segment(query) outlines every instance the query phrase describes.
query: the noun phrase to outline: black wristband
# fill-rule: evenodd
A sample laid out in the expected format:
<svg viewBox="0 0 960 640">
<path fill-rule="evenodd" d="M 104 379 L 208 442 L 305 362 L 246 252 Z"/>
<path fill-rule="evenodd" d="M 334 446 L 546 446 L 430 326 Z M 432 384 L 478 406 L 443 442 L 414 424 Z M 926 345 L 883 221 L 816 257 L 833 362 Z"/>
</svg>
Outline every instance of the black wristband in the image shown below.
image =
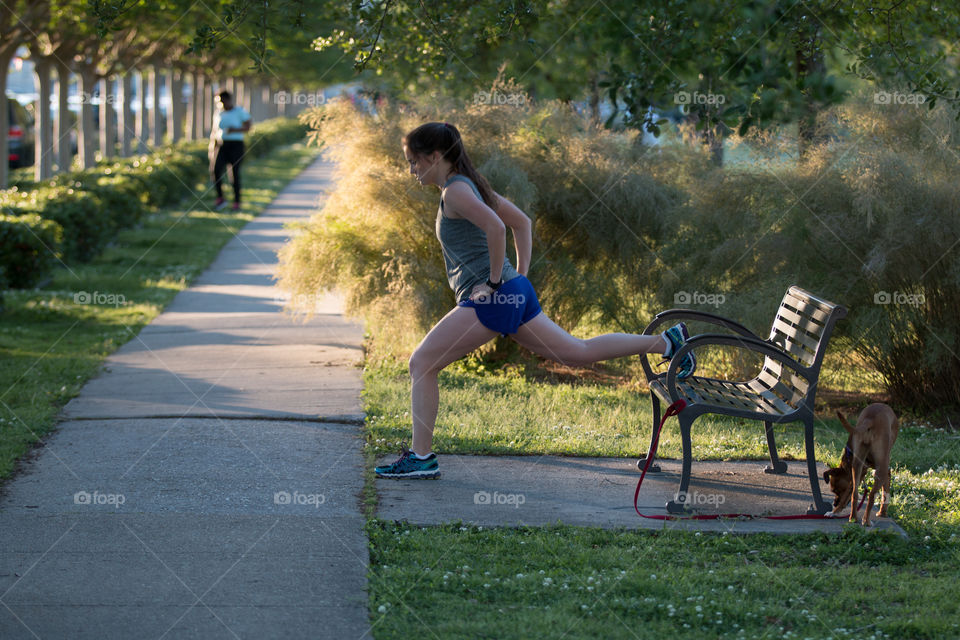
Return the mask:
<svg viewBox="0 0 960 640">
<path fill-rule="evenodd" d="M 503 284 L 502 279 L 498 282 L 497 283 L 493 283 L 489 278 L 486 282 L 486 285 L 491 288 L 491 290 L 495 291 Z"/>
</svg>

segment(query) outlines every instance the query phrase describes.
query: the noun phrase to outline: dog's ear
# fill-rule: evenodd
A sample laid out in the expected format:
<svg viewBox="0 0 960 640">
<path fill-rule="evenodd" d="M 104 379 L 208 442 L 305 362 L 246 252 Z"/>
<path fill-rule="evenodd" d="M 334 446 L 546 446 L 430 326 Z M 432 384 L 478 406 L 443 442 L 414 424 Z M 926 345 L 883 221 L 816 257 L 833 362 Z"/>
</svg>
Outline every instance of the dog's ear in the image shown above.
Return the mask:
<svg viewBox="0 0 960 640">
<path fill-rule="evenodd" d="M 842 425 L 849 434 L 853 435 L 855 430 L 849 423 L 846 419 L 844 415 L 838 410 L 836 413 L 841 422 Z"/>
</svg>

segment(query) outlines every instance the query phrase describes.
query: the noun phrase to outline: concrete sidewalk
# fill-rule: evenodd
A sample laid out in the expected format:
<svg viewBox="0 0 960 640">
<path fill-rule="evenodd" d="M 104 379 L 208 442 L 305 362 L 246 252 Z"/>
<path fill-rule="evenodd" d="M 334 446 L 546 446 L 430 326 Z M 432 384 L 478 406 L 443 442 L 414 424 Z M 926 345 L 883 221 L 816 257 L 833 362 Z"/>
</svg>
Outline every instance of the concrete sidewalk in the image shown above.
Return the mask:
<svg viewBox="0 0 960 640">
<path fill-rule="evenodd" d="M 560 523 L 571 525 L 609 528 L 678 529 L 739 533 L 780 533 L 840 532 L 848 518 L 780 520 L 763 519 L 663 520 L 640 518 L 634 508 L 633 499 L 639 475 L 635 459 L 583 458 L 547 456 L 497 457 L 443 455 L 440 459 L 441 476 L 440 480 L 378 480 L 378 517 L 420 524 L 461 521 L 482 526 L 539 526 Z M 729 462 L 693 461 L 689 498 L 697 514 L 745 513 L 758 516 L 804 514 L 813 501 L 805 461 L 789 461 L 787 474 L 764 474 L 765 461 Z M 665 504 L 673 498 L 679 486 L 680 460 L 656 460 L 663 471 L 645 476 L 637 506 L 643 515 L 666 516 Z M 875 529 L 891 529 L 904 536 L 903 530 L 890 518 L 875 518 Z M 825 499 L 833 499 L 828 488 L 822 487 Z"/>
<path fill-rule="evenodd" d="M 107 360 L 105 370 L 65 407 L 63 423 L 5 488 L 0 504 L 0 638 L 360 638 L 369 635 L 366 589 L 367 546 L 358 499 L 362 484 L 360 373 L 362 326 L 345 320 L 337 297 L 318 301 L 322 312 L 306 325 L 284 316 L 272 277 L 278 250 L 289 234 L 282 224 L 310 216 L 330 181 L 331 165 L 318 159 L 288 186 L 266 210 L 230 242 L 213 265 L 158 318 Z"/>
</svg>

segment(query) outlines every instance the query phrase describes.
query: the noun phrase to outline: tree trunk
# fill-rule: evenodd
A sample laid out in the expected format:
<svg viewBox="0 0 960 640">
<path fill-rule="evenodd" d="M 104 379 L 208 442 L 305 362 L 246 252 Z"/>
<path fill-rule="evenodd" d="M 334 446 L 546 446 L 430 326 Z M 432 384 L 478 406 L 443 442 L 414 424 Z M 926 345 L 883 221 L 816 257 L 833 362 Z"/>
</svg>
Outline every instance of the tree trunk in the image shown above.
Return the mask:
<svg viewBox="0 0 960 640">
<path fill-rule="evenodd" d="M 595 72 L 590 79 L 590 95 L 589 100 L 590 116 L 591 122 L 594 126 L 599 127 L 601 123 L 600 104 L 599 77 Z M 642 140 L 642 134 L 638 138 Z"/>
<path fill-rule="evenodd" d="M 276 108 L 276 117 L 288 117 L 288 100 L 275 100 Z M 286 88 L 282 87 L 277 93 L 281 92 L 286 92 Z"/>
<path fill-rule="evenodd" d="M 93 112 L 92 98 L 96 85 L 96 76 L 92 67 L 85 65 L 78 68 L 79 88 L 79 93 L 81 97 L 80 118 L 78 133 L 78 150 L 81 161 L 81 168 L 85 169 L 92 168 L 95 164 L 95 130 Z"/>
<path fill-rule="evenodd" d="M 209 87 L 207 83 L 207 78 L 201 73 L 196 74 L 196 94 L 195 98 L 197 114 L 197 121 L 198 139 L 205 139 L 209 134 L 209 128 L 206 118 Z"/>
<path fill-rule="evenodd" d="M 247 112 L 250 113 L 252 121 L 256 121 L 262 119 L 261 114 L 261 98 L 262 96 L 259 85 L 252 85 L 249 87 L 250 91 L 250 107 Z"/>
<path fill-rule="evenodd" d="M 217 89 L 217 83 L 211 78 L 205 78 L 204 112 L 203 119 L 205 136 L 210 137 L 213 124 L 213 117 L 215 106 L 215 92 Z"/>
<path fill-rule="evenodd" d="M 99 117 L 99 147 L 102 158 L 110 158 L 114 156 L 114 151 L 113 118 L 111 117 L 112 105 L 115 99 L 112 89 L 113 82 L 108 78 L 104 77 L 99 82 L 100 88 L 99 92 L 100 96 Z"/>
<path fill-rule="evenodd" d="M 69 171 L 73 158 L 71 131 L 72 125 L 68 98 L 71 79 L 70 67 L 58 58 L 54 64 L 57 70 L 57 83 L 56 87 L 57 101 L 57 116 L 54 126 L 54 147 L 56 151 L 56 157 L 58 172 L 64 172 Z"/>
<path fill-rule="evenodd" d="M 197 111 L 196 106 L 197 72 L 190 72 L 189 77 L 190 94 L 186 108 L 186 138 L 191 141 L 197 139 Z"/>
<path fill-rule="evenodd" d="M 168 120 L 167 131 L 171 143 L 179 142 L 183 136 L 183 83 L 181 70 L 176 69 L 171 69 L 167 77 L 168 78 L 167 85 L 170 104 L 167 112 Z"/>
<path fill-rule="evenodd" d="M 276 95 L 271 85 L 266 85 L 264 92 L 264 99 L 266 107 L 264 118 L 268 119 L 276 117 L 277 106 L 276 102 L 277 100 Z M 324 97 L 322 93 L 318 92 L 318 95 L 322 100 Z"/>
<path fill-rule="evenodd" d="M 798 84 L 804 99 L 802 111 L 798 120 L 798 154 L 802 163 L 807 157 L 811 148 L 821 142 L 824 138 L 823 133 L 819 131 L 817 119 L 820 111 L 820 106 L 811 95 L 810 87 L 805 87 L 806 81 L 812 76 L 822 76 L 827 72 L 822 47 L 822 39 L 819 24 L 812 31 L 800 40 L 796 47 L 796 56 L 798 79 Z"/>
<path fill-rule="evenodd" d="M 250 108 L 248 90 L 247 91 L 248 84 L 246 80 L 241 78 L 237 80 L 235 85 L 236 91 L 235 99 L 234 103 L 244 108 L 249 113 Z"/>
<path fill-rule="evenodd" d="M 0 189 L 7 188 L 9 179 L 9 154 L 8 137 L 9 129 L 8 125 L 10 116 L 8 103 L 6 99 L 0 99 L 0 132 Z M 7 76 L 11 58 L 12 60 L 13 53 L 0 56 L 0 98 L 6 97 Z"/>
<path fill-rule="evenodd" d="M 46 57 L 38 57 L 33 60 L 38 82 L 38 101 L 35 108 L 35 117 L 36 123 L 35 132 L 34 177 L 36 181 L 41 181 L 52 177 L 53 154 L 52 141 L 53 132 L 50 103 L 51 93 L 51 74 L 52 64 L 50 59 Z"/>
<path fill-rule="evenodd" d="M 138 95 L 139 107 L 136 117 L 136 127 L 137 147 L 138 153 L 144 153 L 149 149 L 147 144 L 150 134 L 149 105 L 148 92 L 150 71 L 140 70 L 137 75 L 138 77 Z"/>
<path fill-rule="evenodd" d="M 717 166 L 723 166 L 724 155 L 723 136 L 717 127 L 708 127 L 704 133 L 704 141 L 708 148 L 712 162 Z"/>
<path fill-rule="evenodd" d="M 160 147 L 163 142 L 163 124 L 160 106 L 160 86 L 162 79 L 162 75 L 159 69 L 159 65 L 155 64 L 151 66 L 150 81 L 152 96 L 152 108 L 151 112 L 152 118 L 151 134 L 152 134 L 151 142 L 154 147 Z"/>
<path fill-rule="evenodd" d="M 122 73 L 120 81 L 121 107 L 119 111 L 118 128 L 120 135 L 120 153 L 122 157 L 129 157 L 132 152 L 132 133 L 134 129 L 134 122 L 132 106 L 132 79 L 131 74 L 128 70 L 127 72 Z"/>
</svg>

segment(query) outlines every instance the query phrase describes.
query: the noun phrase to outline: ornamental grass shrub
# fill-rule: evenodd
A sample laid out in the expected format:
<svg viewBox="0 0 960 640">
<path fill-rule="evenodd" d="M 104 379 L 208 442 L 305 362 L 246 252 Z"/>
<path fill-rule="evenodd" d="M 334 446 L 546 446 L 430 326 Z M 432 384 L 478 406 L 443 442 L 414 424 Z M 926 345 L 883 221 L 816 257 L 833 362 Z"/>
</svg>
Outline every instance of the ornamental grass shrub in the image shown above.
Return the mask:
<svg viewBox="0 0 960 640">
<path fill-rule="evenodd" d="M 772 316 L 771 301 L 778 300 L 792 283 L 849 307 L 849 316 L 836 330 L 858 361 L 880 373 L 895 403 L 926 410 L 960 405 L 960 197 L 956 176 L 960 174 L 959 125 L 945 109 L 899 108 L 858 99 L 836 110 L 841 136 L 817 150 L 807 162 L 715 171 L 692 185 L 685 205 L 676 212 L 680 233 L 670 247 L 668 261 L 678 266 L 657 300 L 666 304 L 671 287 L 725 294 L 724 315 L 739 318 L 766 338 Z"/>
<path fill-rule="evenodd" d="M 348 101 L 338 100 L 304 115 L 315 139 L 326 145 L 337 164 L 337 184 L 323 208 L 281 253 L 280 284 L 292 293 L 293 309 L 309 313 L 317 292 L 337 288 L 346 295 L 348 312 L 366 317 L 380 352 L 401 357 L 456 303 L 447 283 L 434 226 L 438 205 L 438 190 L 420 186 L 411 175 L 400 144 L 404 134 L 426 120 L 455 121 L 480 172 L 486 176 L 495 190 L 511 199 L 536 221 L 530 276 L 538 287 L 545 311 L 567 328 L 599 318 L 624 330 L 640 331 L 648 320 L 647 295 L 665 228 L 664 217 L 678 202 L 681 192 L 652 178 L 641 169 L 648 152 L 626 136 L 590 127 L 559 103 L 527 108 L 437 105 L 430 110 L 382 101 L 375 116 L 360 111 Z M 514 261 L 513 242 L 508 233 L 508 253 Z"/>
<path fill-rule="evenodd" d="M 881 105 L 857 98 L 825 115 L 837 124 L 836 135 L 799 163 L 776 150 L 784 137 L 767 133 L 742 141 L 755 149 L 756 162 L 717 168 L 702 150 L 679 144 L 645 147 L 630 133 L 598 129 L 561 103 L 495 106 L 443 103 L 401 105 L 382 99 L 375 113 L 361 111 L 346 101 L 335 101 L 304 114 L 314 140 L 325 145 L 337 165 L 337 181 L 325 205 L 281 253 L 280 285 L 292 292 L 292 308 L 308 314 L 318 292 L 337 288 L 346 295 L 349 312 L 366 318 L 376 353 L 405 357 L 432 324 L 453 306 L 434 229 L 439 192 L 419 185 L 410 175 L 400 146 L 403 134 L 430 119 L 456 123 L 476 164 L 495 189 L 517 203 L 536 222 L 530 275 L 550 316 L 574 333 L 601 330 L 640 331 L 658 310 L 685 306 L 738 319 L 764 338 L 784 291 L 793 283 L 849 308 L 849 317 L 838 325 L 833 351 L 840 350 L 840 368 L 872 368 L 881 376 L 894 402 L 925 409 L 960 404 L 960 259 L 960 187 L 960 129 L 947 110 Z M 746 375 L 758 364 L 754 358 L 709 355 L 704 370 Z"/>
</svg>

